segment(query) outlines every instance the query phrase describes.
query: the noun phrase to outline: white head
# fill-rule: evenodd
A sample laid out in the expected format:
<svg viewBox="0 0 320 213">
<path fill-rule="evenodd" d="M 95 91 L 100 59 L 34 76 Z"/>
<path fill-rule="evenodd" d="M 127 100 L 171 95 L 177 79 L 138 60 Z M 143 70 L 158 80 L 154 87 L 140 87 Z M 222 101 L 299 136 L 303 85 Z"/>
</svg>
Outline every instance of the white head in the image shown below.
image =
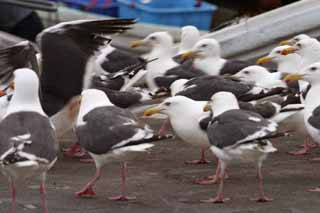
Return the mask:
<svg viewBox="0 0 320 213">
<path fill-rule="evenodd" d="M 266 57 L 260 58 L 257 62 L 257 64 L 264 64 L 270 61 L 277 63 L 278 65 L 282 63 L 293 62 L 300 59 L 300 57 L 299 55 L 295 53 L 287 55 L 285 55 L 281 54 L 283 50 L 284 50 L 291 47 L 288 45 L 284 45 L 282 46 L 278 46 L 273 49 Z"/>
<path fill-rule="evenodd" d="M 18 69 L 14 71 L 14 81 L 13 79 L 14 89 L 13 96 L 9 104 L 7 112 L 7 115 L 14 112 L 21 111 L 36 111 L 40 113 L 41 114 L 45 115 L 45 114 L 42 109 L 39 98 L 39 79 L 37 75 L 33 70 L 26 68 L 21 68 L 23 69 Z"/>
<path fill-rule="evenodd" d="M 233 75 L 235 77 L 239 79 L 244 82 L 256 84 L 264 80 L 271 78 L 271 73 L 265 68 L 261 66 L 255 65 L 251 65 L 253 66 L 249 66 L 241 70 L 237 73 Z"/>
<path fill-rule="evenodd" d="M 167 32 L 156 32 L 149 35 L 142 40 L 135 41 L 131 43 L 131 47 L 133 48 L 138 47 L 142 45 L 149 45 L 153 48 L 172 48 L 173 46 L 173 39 L 171 35 Z"/>
<path fill-rule="evenodd" d="M 291 39 L 280 42 L 280 45 L 291 45 L 291 46 L 296 44 L 298 42 L 304 39 L 308 39 L 311 38 L 311 37 L 305 34 L 300 34 L 298 35 L 297 35 L 292 38 Z"/>
<path fill-rule="evenodd" d="M 97 89 L 85 89 L 81 94 L 81 101 L 78 119 L 77 121 L 77 125 L 82 124 L 83 122 L 83 116 L 84 116 L 89 112 L 94 109 L 98 107 L 109 106 L 113 106 L 106 94 L 102 91 Z"/>
<path fill-rule="evenodd" d="M 299 54 L 302 57 L 310 57 L 314 54 L 318 54 L 320 50 L 320 43 L 317 39 L 311 38 L 307 38 L 309 39 L 304 39 L 300 41 L 293 45 L 293 49 L 295 53 Z"/>
<path fill-rule="evenodd" d="M 165 114 L 169 116 L 170 117 L 180 116 L 192 111 L 195 107 L 195 101 L 186 97 L 182 96 L 176 96 L 165 99 L 162 103 L 161 103 L 155 107 L 150 108 L 145 111 L 144 114 L 146 116 L 150 116 L 157 113 Z M 201 113 L 201 108 L 200 111 Z"/>
<path fill-rule="evenodd" d="M 197 55 L 200 57 L 220 57 L 221 53 L 221 50 L 219 42 L 217 40 L 210 38 L 212 39 L 203 39 L 197 42 L 193 48 L 193 51 L 197 52 Z"/>
<path fill-rule="evenodd" d="M 298 73 L 286 76 L 285 79 L 286 80 L 304 80 L 308 82 L 313 86 L 316 85 L 320 85 L 320 62 L 316 62 L 318 63 L 314 63 L 308 66 L 303 69 Z"/>
<path fill-rule="evenodd" d="M 229 110 L 235 109 L 239 109 L 239 107 L 237 99 L 233 93 L 224 91 L 223 91 L 215 93 L 213 96 L 212 95 L 210 102 L 209 100 L 207 107 L 205 108 L 211 107 L 212 113 L 213 111 L 213 116 L 218 116 L 223 113 Z"/>
<path fill-rule="evenodd" d="M 192 48 L 200 38 L 200 33 L 198 29 L 194 26 L 190 26 L 192 25 L 188 26 L 184 26 L 181 30 L 181 41 L 179 51 L 181 53 L 191 50 Z"/>
</svg>

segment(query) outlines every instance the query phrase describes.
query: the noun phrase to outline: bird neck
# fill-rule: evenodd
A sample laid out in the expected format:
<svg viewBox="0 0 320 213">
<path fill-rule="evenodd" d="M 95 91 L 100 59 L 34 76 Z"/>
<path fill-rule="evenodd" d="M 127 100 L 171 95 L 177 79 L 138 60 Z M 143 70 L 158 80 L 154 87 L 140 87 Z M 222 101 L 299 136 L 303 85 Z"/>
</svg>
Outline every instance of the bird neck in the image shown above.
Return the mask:
<svg viewBox="0 0 320 213">
<path fill-rule="evenodd" d="M 194 61 L 194 67 L 204 72 L 209 75 L 219 75 L 220 73 L 221 68 L 223 67 L 226 61 L 225 59 L 218 57 L 206 57 L 204 58 L 196 58 Z"/>
<path fill-rule="evenodd" d="M 225 112 L 230 110 L 239 109 L 239 105 L 237 101 L 238 100 L 233 100 L 232 102 L 231 100 L 226 103 L 224 102 L 219 103 L 215 103 L 213 107 L 212 108 L 213 116 L 215 117 L 220 115 Z"/>
<path fill-rule="evenodd" d="M 296 57 L 283 61 L 279 62 L 277 68 L 278 72 L 283 73 L 294 73 L 298 72 L 301 65 L 301 59 L 300 57 Z"/>
<path fill-rule="evenodd" d="M 37 90 L 32 91 L 28 90 L 23 90 L 18 91 L 16 90 L 9 104 L 5 117 L 9 115 L 10 114 L 23 111 L 26 112 L 26 111 L 37 112 L 42 115 L 46 116 L 42 108 Z"/>
</svg>

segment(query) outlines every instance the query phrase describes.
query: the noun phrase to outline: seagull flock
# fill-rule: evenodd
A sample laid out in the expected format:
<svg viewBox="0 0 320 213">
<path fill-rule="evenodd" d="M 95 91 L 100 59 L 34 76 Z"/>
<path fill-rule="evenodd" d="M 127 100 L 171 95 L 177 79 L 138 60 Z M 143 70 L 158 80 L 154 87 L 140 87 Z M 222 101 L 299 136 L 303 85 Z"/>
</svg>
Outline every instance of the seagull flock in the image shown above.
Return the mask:
<svg viewBox="0 0 320 213">
<path fill-rule="evenodd" d="M 263 185 L 262 164 L 269 154 L 278 151 L 272 144 L 272 139 L 287 136 L 297 133 L 305 137 L 303 149 L 289 153 L 295 155 L 306 154 L 320 143 L 320 100 L 317 93 L 320 89 L 320 41 L 305 34 L 298 35 L 288 40 L 283 41 L 266 56 L 259 58 L 255 64 L 244 61 L 231 60 L 220 57 L 223 51 L 218 41 L 213 38 L 203 38 L 195 26 L 186 26 L 181 29 L 181 43 L 176 45 L 168 32 L 155 32 L 141 40 L 130 43 L 132 49 L 144 45 L 151 47 L 150 52 L 140 57 L 113 47 L 111 43 L 111 35 L 121 33 L 132 28 L 137 21 L 130 19 L 104 19 L 100 20 L 83 20 L 61 23 L 46 29 L 38 35 L 36 44 L 24 41 L 0 50 L 0 172 L 9 180 L 12 202 L 12 212 L 16 213 L 16 186 L 18 182 L 40 177 L 40 190 L 43 212 L 48 213 L 45 183 L 48 170 L 54 166 L 60 151 L 60 137 L 70 130 L 75 133 L 77 140 L 71 147 L 64 151 L 66 155 L 95 163 L 96 172 L 92 179 L 74 195 L 78 198 L 95 197 L 94 185 L 101 176 L 101 169 L 108 162 L 120 162 L 122 170 L 121 177 L 122 182 L 121 195 L 109 199 L 125 201 L 136 198 L 128 196 L 126 191 L 127 161 L 140 153 L 148 150 L 158 143 L 178 136 L 181 140 L 201 150 L 201 159 L 187 162 L 197 164 L 207 163 L 205 153 L 210 152 L 217 158 L 217 165 L 215 174 L 204 179 L 195 181 L 199 184 L 219 184 L 217 195 L 201 202 L 220 203 L 227 201 L 223 189 L 229 165 L 243 163 L 254 164 L 257 168 L 257 174 L 259 181 L 259 196 L 255 200 L 259 202 L 267 202 L 273 199 L 265 195 Z M 144 121 L 149 117 L 164 120 L 160 130 L 151 129 Z M 277 65 L 275 69 L 267 65 L 271 61 Z M 170 125 L 173 131 L 173 135 L 166 133 Z M 320 187 L 308 190 L 320 192 Z M 136 111 L 143 108 L 143 116 Z M 286 126 L 285 130 L 278 130 L 281 125 Z"/>
</svg>

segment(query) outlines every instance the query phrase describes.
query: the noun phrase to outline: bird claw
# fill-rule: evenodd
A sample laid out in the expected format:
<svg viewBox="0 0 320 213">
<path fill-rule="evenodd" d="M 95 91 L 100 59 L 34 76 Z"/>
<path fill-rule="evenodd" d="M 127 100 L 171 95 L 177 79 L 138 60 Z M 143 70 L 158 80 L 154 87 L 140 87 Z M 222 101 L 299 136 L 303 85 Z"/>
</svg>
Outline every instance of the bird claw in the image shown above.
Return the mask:
<svg viewBox="0 0 320 213">
<path fill-rule="evenodd" d="M 315 157 L 309 160 L 313 161 L 320 161 L 320 157 Z"/>
<path fill-rule="evenodd" d="M 230 198 L 225 198 L 222 196 L 217 196 L 217 197 L 204 200 L 200 200 L 200 202 L 205 203 L 213 203 L 220 204 L 225 203 L 225 202 L 230 200 Z"/>
<path fill-rule="evenodd" d="M 199 159 L 201 160 L 195 160 L 185 161 L 185 164 L 196 165 L 204 164 L 208 164 L 211 162 L 204 159 Z"/>
<path fill-rule="evenodd" d="M 121 195 L 119 196 L 109 197 L 110 200 L 117 201 L 126 201 L 135 200 L 136 198 L 137 197 L 132 197 Z"/>
<path fill-rule="evenodd" d="M 294 151 L 288 152 L 288 154 L 297 156 L 302 155 L 310 154 L 309 153 L 309 149 L 305 148 L 302 149 L 297 151 Z"/>
<path fill-rule="evenodd" d="M 309 192 L 320 192 L 320 187 L 316 187 L 316 188 L 306 190 Z"/>
<path fill-rule="evenodd" d="M 194 183 L 196 184 L 203 185 L 207 185 L 216 184 L 220 181 L 216 178 L 212 179 L 205 179 L 195 180 Z"/>
<path fill-rule="evenodd" d="M 274 200 L 271 198 L 269 198 L 265 196 L 264 197 L 254 198 L 250 200 L 255 201 L 261 203 L 270 202 Z"/>
<path fill-rule="evenodd" d="M 96 194 L 93 190 L 92 187 L 87 187 L 89 188 L 86 188 L 80 191 L 75 193 L 78 198 L 92 198 L 96 196 Z"/>
</svg>

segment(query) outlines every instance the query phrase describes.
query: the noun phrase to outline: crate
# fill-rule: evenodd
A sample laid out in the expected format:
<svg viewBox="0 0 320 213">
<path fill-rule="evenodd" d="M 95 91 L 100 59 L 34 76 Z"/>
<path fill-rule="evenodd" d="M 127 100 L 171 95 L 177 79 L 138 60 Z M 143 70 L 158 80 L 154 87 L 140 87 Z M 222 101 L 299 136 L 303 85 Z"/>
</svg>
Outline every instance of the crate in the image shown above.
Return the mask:
<svg viewBox="0 0 320 213">
<path fill-rule="evenodd" d="M 195 0 L 182 0 L 184 1 L 176 0 L 153 0 L 149 3 L 142 4 L 140 0 L 118 0 L 119 13 L 119 17 L 124 18 L 138 18 L 139 21 L 144 22 L 165 25 L 178 26 L 193 25 L 197 27 L 202 30 L 209 30 L 211 25 L 212 17 L 217 7 L 205 2 L 204 1 L 200 7 L 195 7 Z M 165 5 L 175 5 L 168 7 L 163 7 L 165 4 L 165 2 L 169 3 Z M 162 7 L 154 7 L 157 5 L 162 5 Z M 153 4 L 149 6 L 153 1 Z"/>
<path fill-rule="evenodd" d="M 106 8 L 105 5 L 105 0 L 98 0 L 97 3 L 97 5 L 93 8 L 87 11 L 90 12 L 114 17 L 118 17 L 118 6 L 116 0 L 110 0 L 110 6 L 109 4 Z M 66 3 L 68 7 L 81 10 L 85 10 L 88 5 L 90 4 L 91 0 L 59 0 L 62 2 Z"/>
</svg>

